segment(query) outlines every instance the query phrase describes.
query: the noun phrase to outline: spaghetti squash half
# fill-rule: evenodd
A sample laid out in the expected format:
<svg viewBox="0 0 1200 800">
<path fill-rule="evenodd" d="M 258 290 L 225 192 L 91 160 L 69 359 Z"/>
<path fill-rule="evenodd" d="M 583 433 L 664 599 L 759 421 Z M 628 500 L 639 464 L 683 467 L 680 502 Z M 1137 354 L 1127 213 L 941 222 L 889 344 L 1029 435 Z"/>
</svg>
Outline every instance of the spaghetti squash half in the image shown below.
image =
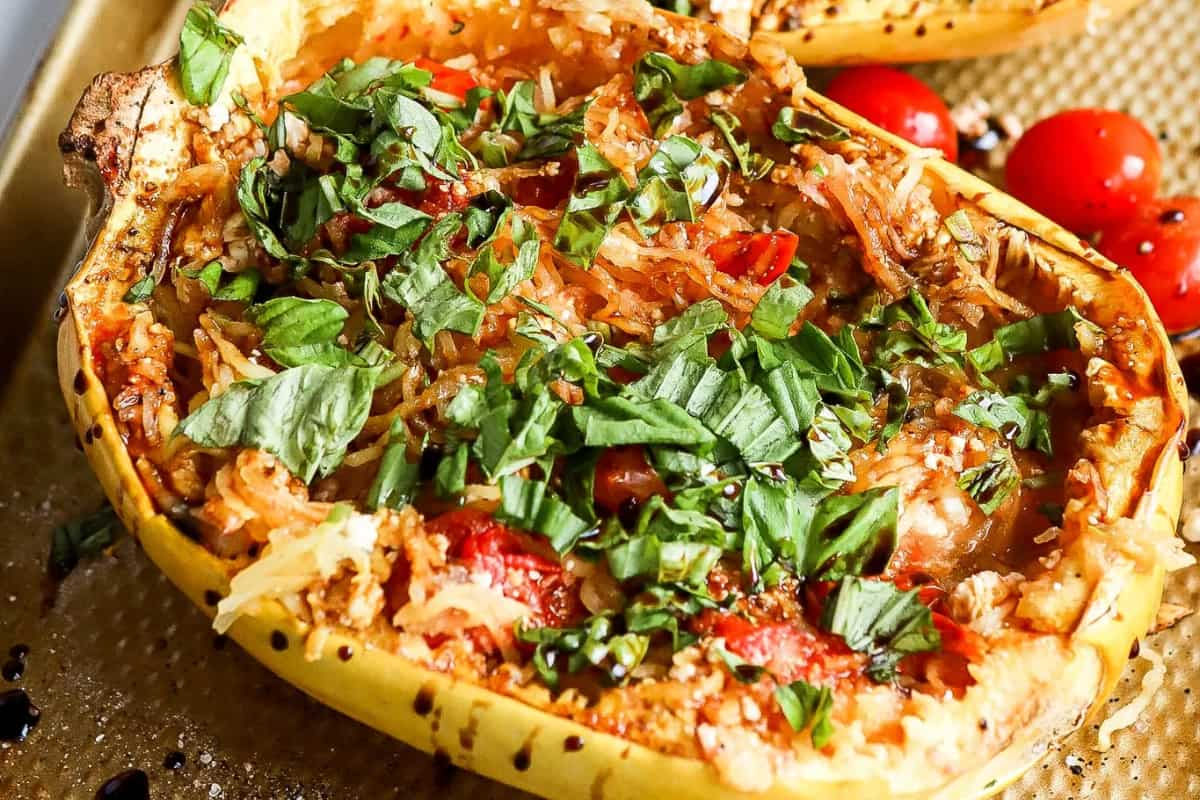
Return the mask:
<svg viewBox="0 0 1200 800">
<path fill-rule="evenodd" d="M 96 80 L 61 140 L 71 182 L 93 188 L 100 203 L 93 243 L 70 287 L 59 352 L 63 391 L 90 458 L 119 514 L 164 571 L 255 657 L 316 697 L 419 748 L 547 797 L 698 797 L 859 798 L 984 795 L 997 791 L 1104 700 L 1158 605 L 1164 571 L 1186 562 L 1175 539 L 1185 392 L 1160 324 L 1137 285 L 1077 239 L 927 151 L 916 150 L 813 93 L 785 51 L 635 2 L 582 1 L 236 0 L 218 17 L 197 6 L 187 18 L 178 62 Z"/>
</svg>

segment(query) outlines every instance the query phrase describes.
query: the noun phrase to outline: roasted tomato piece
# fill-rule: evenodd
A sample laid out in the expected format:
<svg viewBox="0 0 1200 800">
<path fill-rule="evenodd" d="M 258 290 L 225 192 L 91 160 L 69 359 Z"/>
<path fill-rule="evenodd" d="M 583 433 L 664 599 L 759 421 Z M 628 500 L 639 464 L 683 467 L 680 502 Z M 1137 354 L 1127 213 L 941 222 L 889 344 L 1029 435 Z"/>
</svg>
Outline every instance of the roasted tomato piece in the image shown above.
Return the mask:
<svg viewBox="0 0 1200 800">
<path fill-rule="evenodd" d="M 610 513 L 617 513 L 629 499 L 640 504 L 655 495 L 667 496 L 667 486 L 646 459 L 643 448 L 637 446 L 611 447 L 601 455 L 596 465 L 594 488 L 594 498 L 597 505 Z"/>
<path fill-rule="evenodd" d="M 472 509 L 459 509 L 439 516 L 425 523 L 427 530 L 445 535 L 450 541 L 449 553 L 472 572 L 486 574 L 505 596 L 529 606 L 534 614 L 533 623 L 545 626 L 560 626 L 576 618 L 581 608 L 576 589 L 566 582 L 561 564 L 530 551 L 531 539 L 499 522 L 485 512 Z"/>
<path fill-rule="evenodd" d="M 735 278 L 749 276 L 761 285 L 768 285 L 786 272 L 795 254 L 799 238 L 791 232 L 780 230 L 769 233 L 737 232 L 726 236 L 708 247 L 706 253 L 714 262 L 718 270 Z"/>
<path fill-rule="evenodd" d="M 824 682 L 831 678 L 847 677 L 860 671 L 862 657 L 850 651 L 840 640 L 808 629 L 803 621 L 779 622 L 754 622 L 734 614 L 719 615 L 712 627 L 712 634 L 724 638 L 727 651 L 754 665 L 767 668 L 778 680 L 787 681 L 803 678 L 812 682 Z"/>
<path fill-rule="evenodd" d="M 414 63 L 417 67 L 431 72 L 433 76 L 430 86 L 435 90 L 455 96 L 464 101 L 468 91 L 479 84 L 470 73 L 466 71 L 448 67 L 441 63 L 428 58 L 420 57 Z"/>
</svg>

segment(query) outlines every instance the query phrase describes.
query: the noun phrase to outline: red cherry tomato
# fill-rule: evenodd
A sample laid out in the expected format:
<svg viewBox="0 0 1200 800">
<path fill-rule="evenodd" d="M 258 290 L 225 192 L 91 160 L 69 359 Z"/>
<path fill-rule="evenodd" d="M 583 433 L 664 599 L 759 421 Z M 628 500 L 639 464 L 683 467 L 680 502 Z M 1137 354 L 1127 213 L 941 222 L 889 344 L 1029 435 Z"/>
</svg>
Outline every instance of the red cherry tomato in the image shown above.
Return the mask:
<svg viewBox="0 0 1200 800">
<path fill-rule="evenodd" d="M 601 455 L 595 468 L 594 498 L 597 505 L 610 513 L 617 513 L 624 502 L 631 499 L 641 503 L 656 495 L 668 495 L 667 486 L 646 459 L 643 449 L 637 446 L 611 447 Z"/>
<path fill-rule="evenodd" d="M 1200 327 L 1200 197 L 1181 197 L 1161 200 L 1141 206 L 1130 220 L 1102 229 L 1099 241 L 1099 250 L 1111 260 L 1129 269 L 1149 294 L 1167 330 L 1175 334 Z"/>
<path fill-rule="evenodd" d="M 465 100 L 468 91 L 479 84 L 469 72 L 448 67 L 436 61 L 421 57 L 413 63 L 419 68 L 431 72 L 433 76 L 430 86 L 434 89 L 457 97 L 461 100 Z"/>
<path fill-rule="evenodd" d="M 1100 109 L 1077 109 L 1060 113 L 1040 121 L 1023 134 L 1011 152 L 1006 165 L 1007 188 L 1013 195 L 1070 230 L 1085 235 L 1132 217 L 1138 205 L 1150 202 L 1155 197 L 1161 174 L 1161 161 L 1158 144 L 1153 135 L 1134 118 L 1116 111 Z"/>
<path fill-rule="evenodd" d="M 884 66 L 864 66 L 844 70 L 836 75 L 825 90 L 826 96 L 864 117 L 871 122 L 919 146 L 940 149 L 949 161 L 957 159 L 957 131 L 944 101 L 922 81 L 904 72 Z"/>
<path fill-rule="evenodd" d="M 737 278 L 748 275 L 761 285 L 768 285 L 785 273 L 795 254 L 799 238 L 791 232 L 781 230 L 770 233 L 735 232 L 724 237 L 708 247 L 707 254 L 714 262 L 719 271 Z"/>
</svg>

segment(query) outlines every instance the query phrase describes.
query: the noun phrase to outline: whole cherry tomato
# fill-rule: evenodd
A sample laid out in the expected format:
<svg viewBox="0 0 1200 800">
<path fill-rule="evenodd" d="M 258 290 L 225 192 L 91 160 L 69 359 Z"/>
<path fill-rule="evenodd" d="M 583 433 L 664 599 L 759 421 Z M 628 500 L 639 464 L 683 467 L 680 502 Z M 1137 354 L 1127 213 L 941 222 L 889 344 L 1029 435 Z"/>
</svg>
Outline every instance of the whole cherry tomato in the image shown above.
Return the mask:
<svg viewBox="0 0 1200 800">
<path fill-rule="evenodd" d="M 947 160 L 954 161 L 957 157 L 957 131 L 944 101 L 922 81 L 904 72 L 884 66 L 867 66 L 846 69 L 836 75 L 825 90 L 826 96 L 864 117 L 871 122 L 919 146 L 941 149 Z"/>
<path fill-rule="evenodd" d="M 786 272 L 797 250 L 798 238 L 794 233 L 781 230 L 770 233 L 735 232 L 724 237 L 708 247 L 707 254 L 714 262 L 717 270 L 737 278 L 748 275 L 761 285 L 768 285 Z"/>
<path fill-rule="evenodd" d="M 1128 268 L 1147 291 L 1168 331 L 1178 333 L 1200 327 L 1200 197 L 1180 197 L 1159 200 L 1139 207 L 1133 217 L 1121 223 L 1104 228 L 1101 232 L 1098 246 L 1102 253 L 1117 264 Z"/>
<path fill-rule="evenodd" d="M 1102 109 L 1077 109 L 1060 113 L 1040 121 L 1024 133 L 1011 152 L 1006 165 L 1007 188 L 1013 195 L 1065 227 L 1081 234 L 1091 233 L 1130 218 L 1139 205 L 1150 202 L 1155 197 L 1161 173 L 1161 161 L 1158 144 L 1153 135 L 1135 119 L 1120 112 Z"/>
</svg>

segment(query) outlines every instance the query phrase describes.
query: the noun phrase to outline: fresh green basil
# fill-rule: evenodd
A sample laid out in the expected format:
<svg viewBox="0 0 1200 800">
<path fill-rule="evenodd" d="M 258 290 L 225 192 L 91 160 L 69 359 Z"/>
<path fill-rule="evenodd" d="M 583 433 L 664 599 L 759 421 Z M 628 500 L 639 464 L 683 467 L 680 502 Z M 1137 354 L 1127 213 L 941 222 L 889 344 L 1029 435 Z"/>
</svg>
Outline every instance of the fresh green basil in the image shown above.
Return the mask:
<svg viewBox="0 0 1200 800">
<path fill-rule="evenodd" d="M 244 40 L 240 35 L 223 25 L 212 8 L 203 2 L 197 2 L 188 10 L 180 36 L 179 66 L 181 83 L 186 97 L 192 105 L 210 105 L 218 99 L 227 77 L 233 53 Z"/>
<path fill-rule="evenodd" d="M 868 655 L 867 675 L 878 683 L 894 679 L 896 666 L 903 657 L 916 653 L 937 651 L 941 646 L 941 637 L 933 622 L 930 610 L 919 601 L 917 590 L 902 592 L 891 583 L 848 576 L 843 578 L 828 598 L 820 619 L 821 627 L 842 637 L 849 648 Z"/>
<path fill-rule="evenodd" d="M 555 233 L 554 246 L 564 257 L 586 268 L 591 265 L 605 238 L 617 219 L 631 193 L 630 188 L 619 171 L 592 145 L 586 144 L 577 148 L 578 168 L 573 190 Z"/>
<path fill-rule="evenodd" d="M 638 187 L 626 205 L 636 226 L 643 237 L 654 236 L 665 223 L 677 221 L 692 222 L 716 200 L 724 183 L 725 162 L 721 156 L 689 138 L 676 135 L 663 141 L 649 161 L 638 173 Z"/>
<path fill-rule="evenodd" d="M 201 447 L 239 447 L 260 449 L 272 453 L 295 475 L 307 483 L 317 476 L 325 477 L 340 464 L 350 443 L 360 432 L 368 416 L 379 368 L 343 368 L 310 364 L 285 370 L 271 377 L 235 382 L 223 393 L 207 401 L 178 424 L 176 434 L 186 436 Z"/>
<path fill-rule="evenodd" d="M 743 132 L 740 120 L 730 112 L 719 109 L 710 113 L 709 119 L 717 127 L 735 158 L 742 174 L 750 181 L 758 180 L 769 174 L 775 163 L 772 159 L 753 151 Z"/>
<path fill-rule="evenodd" d="M 823 117 L 790 107 L 783 107 L 772 126 L 772 134 L 777 140 L 786 144 L 799 144 L 816 141 L 839 142 L 850 138 L 849 130 Z"/>
<path fill-rule="evenodd" d="M 984 514 L 989 516 L 994 513 L 1017 486 L 1021 479 L 1020 473 L 1007 448 L 998 448 L 991 455 L 987 461 L 978 466 L 965 470 L 957 482 L 958 487 L 969 494 L 977 503 Z"/>
<path fill-rule="evenodd" d="M 716 90 L 743 83 L 747 80 L 747 74 L 728 63 L 709 58 L 694 65 L 681 64 L 663 52 L 651 52 L 641 57 L 634 67 L 634 94 L 646 115 L 654 135 L 661 138 L 683 109 L 683 102 L 696 99 Z"/>
<path fill-rule="evenodd" d="M 811 726 L 810 739 L 814 748 L 821 749 L 829 742 L 833 733 L 833 724 L 830 716 L 833 705 L 833 695 L 830 688 L 814 686 L 803 680 L 798 680 L 786 685 L 778 685 L 774 692 L 775 701 L 794 731 L 801 731 Z"/>
</svg>

